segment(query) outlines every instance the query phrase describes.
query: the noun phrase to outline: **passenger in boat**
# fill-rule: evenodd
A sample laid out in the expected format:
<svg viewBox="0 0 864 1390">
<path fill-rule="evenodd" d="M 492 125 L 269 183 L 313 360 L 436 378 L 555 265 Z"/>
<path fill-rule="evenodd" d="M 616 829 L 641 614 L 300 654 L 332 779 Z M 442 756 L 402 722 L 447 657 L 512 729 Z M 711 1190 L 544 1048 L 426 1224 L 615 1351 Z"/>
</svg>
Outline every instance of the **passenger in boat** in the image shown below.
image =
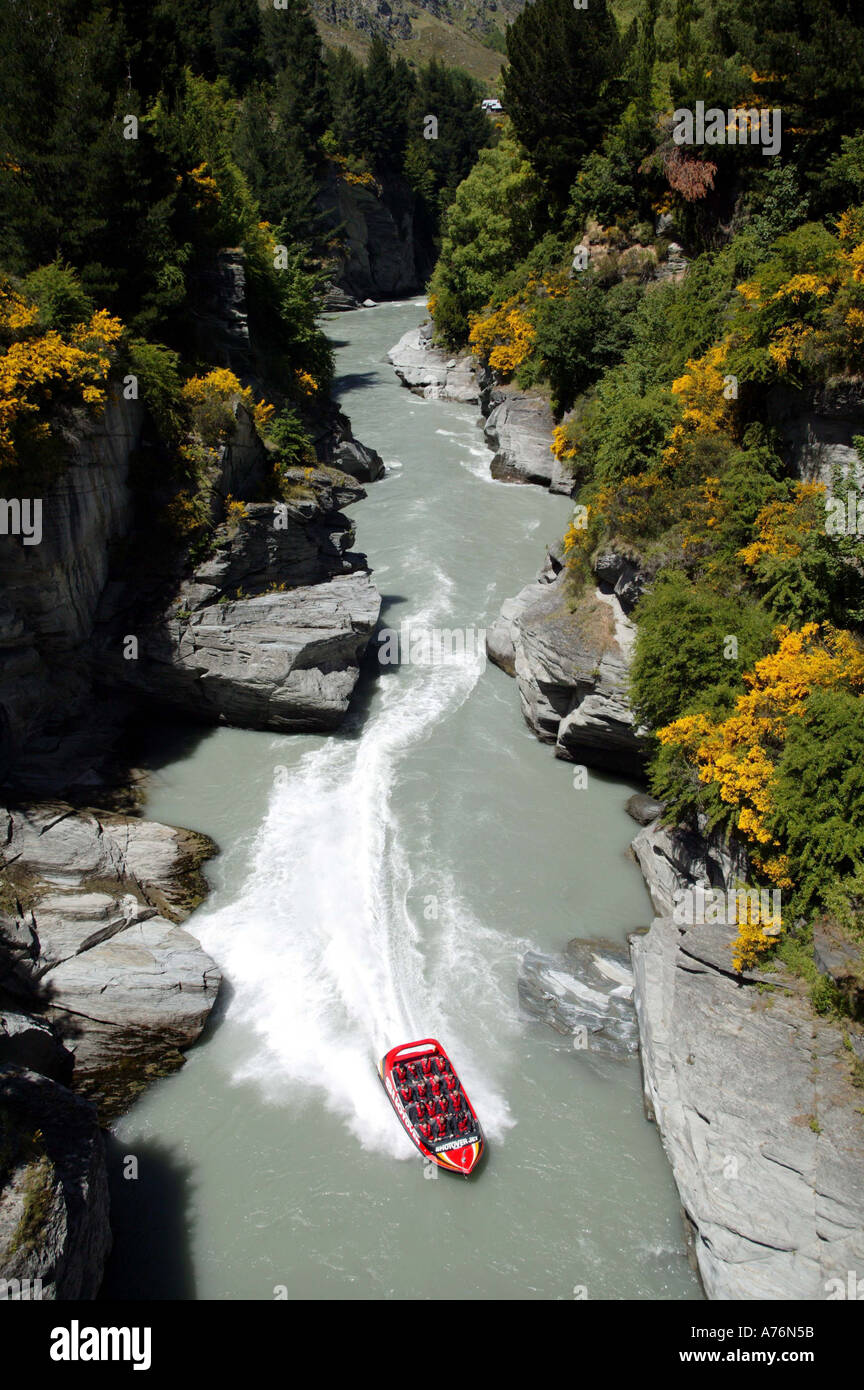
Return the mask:
<svg viewBox="0 0 864 1390">
<path fill-rule="evenodd" d="M 456 1123 L 456 1128 L 459 1135 L 463 1135 L 467 1133 L 470 1128 L 470 1121 L 468 1116 L 464 1111 L 458 1115 Z"/>
<path fill-rule="evenodd" d="M 443 1114 L 436 1117 L 437 1138 L 445 1138 L 447 1135 L 447 1122 Z"/>
<path fill-rule="evenodd" d="M 415 1110 L 418 1119 L 425 1119 L 428 1113 L 428 1108 L 422 1101 L 418 1101 L 415 1106 L 411 1107 Z"/>
<path fill-rule="evenodd" d="M 432 1071 L 432 1061 L 430 1057 L 426 1056 L 421 1060 L 421 1070 L 425 1076 L 429 1076 Z"/>
<path fill-rule="evenodd" d="M 448 1089 L 451 1093 L 459 1088 L 459 1084 L 458 1080 L 452 1073 L 445 1076 L 445 1082 Z"/>
<path fill-rule="evenodd" d="M 426 1083 L 422 1080 L 417 1083 L 417 1094 L 419 1098 L 425 1101 L 427 1097 L 428 1091 Z"/>
<path fill-rule="evenodd" d="M 458 1112 L 462 1110 L 463 1098 L 461 1092 L 457 1090 L 451 1094 L 450 1098 L 454 1111 Z"/>
<path fill-rule="evenodd" d="M 399 1083 L 404 1083 L 407 1078 L 406 1068 L 402 1064 L 398 1064 L 395 1068 L 396 1077 Z"/>
<path fill-rule="evenodd" d="M 426 1121 L 419 1121 L 418 1128 L 423 1138 L 429 1141 L 432 1139 L 432 1132 L 430 1124 Z"/>
<path fill-rule="evenodd" d="M 432 1094 L 436 1097 L 441 1094 L 441 1081 L 437 1076 L 433 1075 L 430 1080 L 429 1084 L 431 1088 Z"/>
<path fill-rule="evenodd" d="M 413 1063 L 409 1063 L 406 1070 L 410 1081 L 415 1082 L 417 1078 L 416 1068 Z"/>
<path fill-rule="evenodd" d="M 399 1087 L 399 1092 L 403 1105 L 407 1106 L 413 1099 L 413 1088 L 406 1085 L 404 1085 Z"/>
<path fill-rule="evenodd" d="M 435 1059 L 436 1066 L 439 1074 L 443 1074 L 449 1071 L 449 1063 L 447 1059 L 439 1055 Z"/>
<path fill-rule="evenodd" d="M 442 1095 L 438 1099 L 438 1108 L 440 1113 L 446 1115 L 449 1110 L 449 1105 L 448 1098 Z"/>
</svg>

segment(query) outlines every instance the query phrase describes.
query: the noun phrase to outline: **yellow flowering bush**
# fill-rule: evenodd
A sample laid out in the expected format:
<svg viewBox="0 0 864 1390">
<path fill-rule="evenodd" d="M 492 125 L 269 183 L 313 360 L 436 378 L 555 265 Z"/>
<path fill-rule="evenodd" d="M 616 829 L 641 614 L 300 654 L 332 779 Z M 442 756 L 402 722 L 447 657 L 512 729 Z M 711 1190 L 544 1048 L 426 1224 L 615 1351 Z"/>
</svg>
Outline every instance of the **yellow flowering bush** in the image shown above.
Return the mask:
<svg viewBox="0 0 864 1390">
<path fill-rule="evenodd" d="M 234 410 L 237 403 L 242 404 L 249 412 L 259 430 L 264 428 L 272 415 L 275 407 L 263 401 L 256 402 L 251 387 L 243 387 L 235 374 L 227 368 L 218 368 L 203 376 L 190 378 L 182 389 L 183 400 L 189 408 L 193 427 L 206 444 L 213 446 L 228 439 L 235 428 Z"/>
<path fill-rule="evenodd" d="M 673 381 L 671 390 L 681 403 L 681 419 L 671 430 L 668 443 L 662 454 L 663 470 L 674 471 L 684 464 L 688 446 L 693 442 L 710 435 L 717 435 L 727 428 L 731 420 L 730 406 L 724 395 L 726 352 L 726 342 L 712 346 L 700 359 L 688 359 L 686 373 Z"/>
<path fill-rule="evenodd" d="M 536 336 L 535 329 L 520 293 L 508 299 L 496 310 L 484 316 L 472 318 L 469 343 L 473 354 L 504 375 L 510 375 L 530 354 Z"/>
<path fill-rule="evenodd" d="M 104 406 L 107 383 L 115 348 L 123 330 L 121 322 L 102 309 L 66 333 L 40 328 L 38 310 L 5 281 L 0 281 L 0 462 L 7 466 L 21 463 L 21 447 L 48 439 L 51 427 L 44 415 L 54 405 L 62 401 L 98 409 Z"/>
<path fill-rule="evenodd" d="M 757 539 L 739 551 L 739 557 L 748 568 L 755 568 L 765 557 L 793 558 L 801 553 L 800 538 L 804 519 L 812 525 L 817 518 L 812 506 L 825 498 L 825 487 L 823 483 L 797 482 L 793 484 L 792 499 L 772 501 L 759 511 L 756 520 Z"/>
<path fill-rule="evenodd" d="M 842 686 L 857 693 L 864 688 L 864 655 L 852 635 L 828 624 L 808 623 L 795 632 L 785 627 L 777 628 L 778 651 L 759 660 L 744 677 L 748 690 L 737 698 L 734 714 L 717 726 L 704 714 L 687 715 L 658 730 L 660 744 L 679 746 L 693 759 L 701 783 L 715 785 L 722 801 L 735 810 L 735 826 L 745 839 L 760 847 L 779 848 L 766 824 L 771 807 L 771 783 L 775 761 L 783 743 L 788 717 L 801 712 L 812 688 Z M 775 859 L 762 865 L 781 887 L 783 864 Z"/>
<path fill-rule="evenodd" d="M 296 378 L 301 391 L 307 394 L 315 394 L 319 389 L 318 384 L 312 375 L 304 370 L 301 369 L 296 371 Z"/>
</svg>

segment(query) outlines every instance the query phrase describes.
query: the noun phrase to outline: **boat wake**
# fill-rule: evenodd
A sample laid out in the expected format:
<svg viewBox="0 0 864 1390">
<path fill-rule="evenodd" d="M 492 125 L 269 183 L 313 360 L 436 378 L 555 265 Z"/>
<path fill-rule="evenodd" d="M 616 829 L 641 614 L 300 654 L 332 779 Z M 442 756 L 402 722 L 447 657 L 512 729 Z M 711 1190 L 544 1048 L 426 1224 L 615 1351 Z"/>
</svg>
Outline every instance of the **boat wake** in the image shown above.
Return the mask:
<svg viewBox="0 0 864 1390">
<path fill-rule="evenodd" d="M 440 666 L 401 666 L 382 676 L 368 721 L 354 737 L 333 736 L 278 773 L 245 882 L 222 906 L 196 916 L 195 933 L 224 970 L 233 990 L 229 1013 L 250 1030 L 247 1054 L 235 1061 L 234 1080 L 256 1082 L 272 1102 L 295 1103 L 316 1090 L 364 1147 L 408 1158 L 415 1150 L 396 1124 L 375 1073 L 374 1062 L 392 1045 L 419 1037 L 440 1035 L 459 1067 L 488 1134 L 499 1135 L 511 1123 L 505 1101 L 481 1061 L 460 1039 L 459 1014 L 470 1010 L 474 1037 L 487 1037 L 500 1047 L 500 1021 L 515 1010 L 496 980 L 495 962 L 512 961 L 519 944 L 477 921 L 439 865 L 417 863 L 427 852 L 409 854 L 394 797 L 409 769 L 411 752 L 470 696 L 482 672 L 482 653 Z M 452 585 L 443 573 L 429 575 L 435 603 L 406 619 L 415 627 L 438 625 L 445 620 Z M 435 880 L 436 916 L 427 922 L 419 882 Z M 408 803 L 415 838 L 423 806 Z"/>
</svg>

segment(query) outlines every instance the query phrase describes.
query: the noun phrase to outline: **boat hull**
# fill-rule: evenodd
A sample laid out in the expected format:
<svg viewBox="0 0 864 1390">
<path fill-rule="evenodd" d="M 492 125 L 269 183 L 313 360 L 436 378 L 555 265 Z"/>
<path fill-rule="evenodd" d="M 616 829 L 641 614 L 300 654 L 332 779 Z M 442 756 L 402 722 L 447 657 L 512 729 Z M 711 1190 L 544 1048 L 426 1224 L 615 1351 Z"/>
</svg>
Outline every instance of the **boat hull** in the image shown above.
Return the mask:
<svg viewBox="0 0 864 1390">
<path fill-rule="evenodd" d="M 390 1101 L 404 1128 L 424 1159 L 443 1170 L 467 1177 L 477 1168 L 485 1148 L 485 1139 L 478 1118 L 444 1049 L 435 1039 L 427 1038 L 393 1048 L 379 1062 L 379 1076 Z M 431 1093 L 434 1080 L 449 1104 L 444 1112 L 438 1094 Z M 442 1112 L 447 1132 L 439 1133 L 438 1112 Z M 421 1084 L 427 1088 L 428 1102 L 417 1093 Z M 427 1061 L 432 1064 L 428 1075 L 422 1070 Z M 420 1129 L 424 1121 L 431 1132 L 427 1135 Z M 397 1073 L 399 1067 L 404 1073 L 404 1082 Z M 407 1090 L 411 1095 L 407 1101 L 402 1097 Z M 429 1118 L 429 1110 L 434 1110 L 434 1119 Z M 460 1098 L 456 1110 L 455 1094 Z M 463 1126 L 463 1116 L 469 1123 Z"/>
</svg>

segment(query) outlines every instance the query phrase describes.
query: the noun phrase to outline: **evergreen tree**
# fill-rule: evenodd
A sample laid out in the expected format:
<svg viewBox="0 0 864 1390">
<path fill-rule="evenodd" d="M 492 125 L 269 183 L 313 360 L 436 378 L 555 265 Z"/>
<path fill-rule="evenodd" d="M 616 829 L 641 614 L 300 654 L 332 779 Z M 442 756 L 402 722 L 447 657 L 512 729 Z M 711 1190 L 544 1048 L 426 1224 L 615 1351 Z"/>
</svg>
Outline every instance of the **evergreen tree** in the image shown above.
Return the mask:
<svg viewBox="0 0 864 1390">
<path fill-rule="evenodd" d="M 621 45 L 616 24 L 605 0 L 593 0 L 586 10 L 575 10 L 571 0 L 533 0 L 507 30 L 507 52 L 509 64 L 504 73 L 504 103 L 517 134 L 554 199 L 563 204 L 583 158 L 599 145 L 605 131 L 625 104 L 621 71 Z"/>
<path fill-rule="evenodd" d="M 318 161 L 318 145 L 332 118 L 332 108 L 326 66 L 319 37 L 306 0 L 288 0 L 288 8 L 277 10 L 271 8 L 264 12 L 264 41 L 268 61 L 274 76 L 275 88 L 274 106 L 281 131 L 285 136 L 295 135 L 311 168 Z"/>
<path fill-rule="evenodd" d="M 864 127 L 864 14 L 857 0 L 767 0 L 756 8 L 742 0 L 734 0 L 717 15 L 716 32 L 725 49 L 743 55 L 760 76 L 759 105 L 779 106 L 783 113 L 783 157 L 792 154 L 817 193 L 826 160 L 840 148 L 843 137 L 854 135 Z"/>
<path fill-rule="evenodd" d="M 365 149 L 379 173 L 401 170 L 407 144 L 409 108 L 415 89 L 415 81 L 404 59 L 400 58 L 393 64 L 387 45 L 381 37 L 375 36 L 372 41 L 365 77 L 365 94 L 362 132 Z"/>
</svg>

